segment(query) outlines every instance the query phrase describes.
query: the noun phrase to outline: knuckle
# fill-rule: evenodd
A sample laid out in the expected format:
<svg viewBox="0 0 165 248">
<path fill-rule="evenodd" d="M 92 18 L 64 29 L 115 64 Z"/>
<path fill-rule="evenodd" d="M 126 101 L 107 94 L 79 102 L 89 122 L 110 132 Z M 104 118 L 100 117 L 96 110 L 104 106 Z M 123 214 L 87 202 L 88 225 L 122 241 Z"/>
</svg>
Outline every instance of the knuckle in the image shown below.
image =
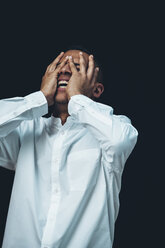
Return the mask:
<svg viewBox="0 0 165 248">
<path fill-rule="evenodd" d="M 66 64 L 66 61 L 63 61 L 60 65 L 59 67 L 61 68 L 62 67 Z"/>
<path fill-rule="evenodd" d="M 59 60 L 57 57 L 53 62 L 53 64 L 57 64 Z"/>
<path fill-rule="evenodd" d="M 51 74 L 55 76 L 58 72 L 57 70 L 54 70 Z"/>
</svg>

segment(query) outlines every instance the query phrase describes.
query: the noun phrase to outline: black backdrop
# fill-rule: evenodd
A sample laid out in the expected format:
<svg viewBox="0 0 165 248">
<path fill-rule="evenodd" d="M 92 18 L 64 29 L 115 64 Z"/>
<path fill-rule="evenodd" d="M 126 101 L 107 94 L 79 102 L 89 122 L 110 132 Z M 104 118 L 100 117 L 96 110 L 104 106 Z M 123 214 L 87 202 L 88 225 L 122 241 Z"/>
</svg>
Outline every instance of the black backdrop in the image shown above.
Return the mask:
<svg viewBox="0 0 165 248">
<path fill-rule="evenodd" d="M 9 1 L 1 5 L 1 41 L 0 45 L 1 63 L 1 82 L 0 99 L 17 96 L 24 96 L 40 89 L 41 78 L 47 66 L 53 59 L 61 48 L 66 45 L 80 43 L 96 51 L 103 65 L 106 88 L 102 102 L 112 106 L 116 114 L 123 114 L 129 117 L 139 133 L 138 142 L 126 164 L 122 179 L 122 188 L 120 194 L 120 210 L 115 229 L 114 248 L 125 248 L 162 247 L 163 235 L 163 198 L 163 133 L 161 116 L 163 111 L 161 110 L 163 93 L 160 89 L 164 79 L 160 76 L 163 68 L 163 32 L 162 25 L 163 19 L 161 11 L 162 7 L 146 2 L 141 3 L 119 2 L 106 4 L 102 3 L 84 3 L 76 2 L 72 4 L 63 2 L 58 4 L 52 1 L 46 1 L 35 3 Z M 14 174 L 0 167 L 0 237 L 2 241 L 10 196 Z"/>
</svg>

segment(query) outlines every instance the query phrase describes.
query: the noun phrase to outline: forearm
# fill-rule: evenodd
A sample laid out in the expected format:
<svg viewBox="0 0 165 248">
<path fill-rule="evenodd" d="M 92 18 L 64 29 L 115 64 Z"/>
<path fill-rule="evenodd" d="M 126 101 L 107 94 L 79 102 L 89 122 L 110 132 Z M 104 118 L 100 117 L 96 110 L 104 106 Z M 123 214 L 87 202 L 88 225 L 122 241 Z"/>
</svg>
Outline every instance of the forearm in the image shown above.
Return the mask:
<svg viewBox="0 0 165 248">
<path fill-rule="evenodd" d="M 22 121 L 27 120 L 33 119 L 41 116 L 47 113 L 48 111 L 47 101 L 42 92 L 39 91 L 24 97 L 17 97 L 1 100 L 0 101 L 0 137 L 4 137 L 11 132 L 17 127 L 19 126 Z"/>
<path fill-rule="evenodd" d="M 106 160 L 111 161 L 114 154 L 118 154 L 123 153 L 126 160 L 132 150 L 136 143 L 137 137 L 137 131 L 131 124 L 128 118 L 123 116 L 117 116 L 113 115 L 113 109 L 109 106 L 101 104 L 100 105 L 88 98 L 82 95 L 78 95 L 72 97 L 69 103 L 68 111 L 70 115 L 74 116 L 78 122 L 82 123 L 93 135 L 99 143 L 105 155 Z"/>
</svg>

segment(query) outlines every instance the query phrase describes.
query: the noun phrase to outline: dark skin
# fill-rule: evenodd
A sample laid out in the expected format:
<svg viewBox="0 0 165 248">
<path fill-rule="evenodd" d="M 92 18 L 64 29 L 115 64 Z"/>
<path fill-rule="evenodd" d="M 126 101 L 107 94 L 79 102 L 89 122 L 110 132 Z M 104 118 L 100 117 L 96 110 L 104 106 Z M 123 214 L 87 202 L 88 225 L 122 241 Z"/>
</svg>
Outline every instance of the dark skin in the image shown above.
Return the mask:
<svg viewBox="0 0 165 248">
<path fill-rule="evenodd" d="M 69 116 L 68 109 L 68 103 L 71 97 L 78 94 L 82 94 L 92 99 L 100 97 L 104 90 L 104 86 L 101 82 L 97 82 L 99 68 L 95 66 L 95 64 L 93 56 L 88 54 L 84 52 L 83 53 L 79 50 L 69 50 L 68 52 L 62 53 L 48 66 L 44 76 L 43 75 L 41 86 L 41 90 L 45 96 L 48 102 L 49 107 L 50 106 L 54 105 L 53 116 L 61 118 L 62 126 L 66 121 L 67 117 Z M 67 87 L 62 91 L 58 90 L 57 86 L 59 80 L 64 80 L 68 81 Z"/>
</svg>

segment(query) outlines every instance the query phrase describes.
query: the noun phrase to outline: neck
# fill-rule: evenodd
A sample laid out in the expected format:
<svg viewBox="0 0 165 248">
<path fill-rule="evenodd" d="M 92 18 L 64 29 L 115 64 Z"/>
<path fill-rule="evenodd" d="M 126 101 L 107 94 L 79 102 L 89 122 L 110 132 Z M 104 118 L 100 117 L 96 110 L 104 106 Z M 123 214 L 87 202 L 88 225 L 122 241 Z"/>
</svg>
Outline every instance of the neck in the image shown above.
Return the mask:
<svg viewBox="0 0 165 248">
<path fill-rule="evenodd" d="M 67 117 L 69 116 L 68 109 L 68 104 L 55 103 L 54 105 L 53 116 L 55 117 L 59 117 L 61 120 L 62 126 L 66 121 Z"/>
</svg>

